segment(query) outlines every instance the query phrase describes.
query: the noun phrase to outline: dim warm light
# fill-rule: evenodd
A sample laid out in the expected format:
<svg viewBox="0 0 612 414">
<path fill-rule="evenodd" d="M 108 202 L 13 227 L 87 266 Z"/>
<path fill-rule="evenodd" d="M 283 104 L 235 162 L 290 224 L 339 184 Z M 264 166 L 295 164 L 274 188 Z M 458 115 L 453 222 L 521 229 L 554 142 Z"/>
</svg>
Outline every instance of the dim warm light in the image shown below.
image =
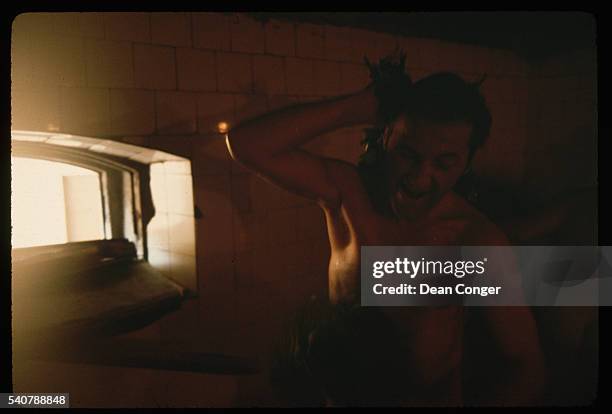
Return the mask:
<svg viewBox="0 0 612 414">
<path fill-rule="evenodd" d="M 56 132 L 59 131 L 59 127 L 56 124 L 50 123 L 47 126 L 47 130 L 52 132 Z"/>
<path fill-rule="evenodd" d="M 218 132 L 222 134 L 224 134 L 228 132 L 229 128 L 229 124 L 226 122 L 219 122 L 217 126 Z"/>
</svg>

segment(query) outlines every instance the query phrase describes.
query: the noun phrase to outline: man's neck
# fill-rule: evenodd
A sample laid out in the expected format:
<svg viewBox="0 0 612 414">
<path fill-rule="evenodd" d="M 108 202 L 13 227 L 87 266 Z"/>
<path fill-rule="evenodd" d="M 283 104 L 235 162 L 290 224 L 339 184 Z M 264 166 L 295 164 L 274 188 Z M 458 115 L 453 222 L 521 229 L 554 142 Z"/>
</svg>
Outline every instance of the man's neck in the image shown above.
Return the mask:
<svg viewBox="0 0 612 414">
<path fill-rule="evenodd" d="M 400 218 L 398 221 L 415 226 L 425 225 L 429 223 L 435 222 L 454 214 L 460 209 L 462 198 L 451 190 L 443 195 L 437 203 L 420 216 L 412 218 Z"/>
</svg>

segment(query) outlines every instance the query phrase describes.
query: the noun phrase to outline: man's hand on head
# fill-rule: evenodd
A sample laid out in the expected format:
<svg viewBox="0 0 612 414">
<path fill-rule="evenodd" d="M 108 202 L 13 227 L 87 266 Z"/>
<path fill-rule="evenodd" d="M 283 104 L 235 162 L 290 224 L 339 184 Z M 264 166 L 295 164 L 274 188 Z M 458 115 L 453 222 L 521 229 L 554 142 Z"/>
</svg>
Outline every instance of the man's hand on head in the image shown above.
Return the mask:
<svg viewBox="0 0 612 414">
<path fill-rule="evenodd" d="M 364 60 L 370 71 L 371 86 L 378 101 L 377 121 L 382 124 L 386 124 L 390 122 L 398 116 L 407 98 L 412 82 L 410 75 L 407 73 L 405 64 L 406 56 L 405 52 L 398 50 L 392 54 L 381 59 L 377 63 L 372 63 L 365 56 Z"/>
</svg>

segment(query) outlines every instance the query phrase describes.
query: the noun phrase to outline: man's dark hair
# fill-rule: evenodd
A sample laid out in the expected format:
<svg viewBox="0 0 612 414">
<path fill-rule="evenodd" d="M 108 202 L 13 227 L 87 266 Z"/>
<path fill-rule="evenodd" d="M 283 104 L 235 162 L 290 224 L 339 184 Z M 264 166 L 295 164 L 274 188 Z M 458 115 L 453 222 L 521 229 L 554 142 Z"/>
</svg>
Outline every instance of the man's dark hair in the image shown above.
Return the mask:
<svg viewBox="0 0 612 414">
<path fill-rule="evenodd" d="M 407 98 L 403 113 L 415 118 L 440 123 L 448 123 L 464 121 L 472 125 L 472 133 L 469 143 L 470 160 L 476 150 L 483 145 L 489 134 L 492 122 L 492 118 L 484 98 L 479 89 L 480 85 L 484 79 L 478 82 L 472 83 L 466 82 L 458 75 L 448 72 L 440 72 L 422 79 L 413 84 Z"/>
</svg>

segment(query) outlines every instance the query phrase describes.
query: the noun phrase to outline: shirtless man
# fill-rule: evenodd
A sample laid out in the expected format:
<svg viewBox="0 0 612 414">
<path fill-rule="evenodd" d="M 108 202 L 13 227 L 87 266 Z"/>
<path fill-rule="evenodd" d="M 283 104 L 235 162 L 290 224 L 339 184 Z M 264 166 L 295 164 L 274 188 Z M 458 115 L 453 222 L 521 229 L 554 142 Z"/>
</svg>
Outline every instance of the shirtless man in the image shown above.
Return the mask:
<svg viewBox="0 0 612 414">
<path fill-rule="evenodd" d="M 359 92 L 323 101 L 298 105 L 265 115 L 237 126 L 229 132 L 226 142 L 232 158 L 271 182 L 289 191 L 315 201 L 324 210 L 331 249 L 328 275 L 329 301 L 333 304 L 360 303 L 360 246 L 368 245 L 508 245 L 506 237 L 493 223 L 453 191 L 453 187 L 466 170 L 474 153 L 488 135 L 490 117 L 478 89 L 452 74 L 438 74 L 414 84 L 416 101 L 386 126 L 384 133 L 384 178 L 373 186 L 383 190 L 383 199 L 376 199 L 357 165 L 312 154 L 299 147 L 315 137 L 339 128 L 376 123 L 380 103 L 373 84 Z M 422 388 L 419 395 L 406 398 L 405 404 L 461 405 L 463 401 L 461 365 L 463 354 L 464 309 L 460 307 L 382 308 L 407 340 L 405 344 L 406 355 Z M 495 372 L 500 384 L 476 384 L 483 390 L 477 403 L 500 405 L 523 405 L 533 403 L 543 383 L 543 368 L 535 322 L 527 307 L 480 309 L 499 355 L 508 363 L 504 372 Z"/>
</svg>

